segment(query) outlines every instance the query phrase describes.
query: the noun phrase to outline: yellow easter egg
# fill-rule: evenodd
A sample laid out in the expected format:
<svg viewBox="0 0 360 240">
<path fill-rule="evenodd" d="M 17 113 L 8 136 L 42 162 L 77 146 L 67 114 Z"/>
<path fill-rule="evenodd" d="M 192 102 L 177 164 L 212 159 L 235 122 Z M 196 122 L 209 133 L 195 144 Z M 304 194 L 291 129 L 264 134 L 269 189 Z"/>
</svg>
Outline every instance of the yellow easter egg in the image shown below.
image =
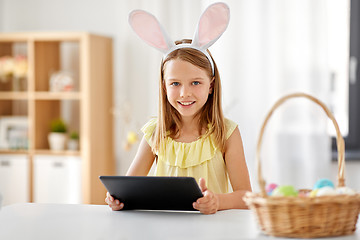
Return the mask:
<svg viewBox="0 0 360 240">
<path fill-rule="evenodd" d="M 310 192 L 310 197 L 316 197 L 318 190 L 319 189 L 315 189 Z"/>
<path fill-rule="evenodd" d="M 136 133 L 132 131 L 130 131 L 129 133 L 128 131 L 127 138 L 127 142 L 130 144 L 134 144 L 138 141 L 138 137 Z"/>
</svg>

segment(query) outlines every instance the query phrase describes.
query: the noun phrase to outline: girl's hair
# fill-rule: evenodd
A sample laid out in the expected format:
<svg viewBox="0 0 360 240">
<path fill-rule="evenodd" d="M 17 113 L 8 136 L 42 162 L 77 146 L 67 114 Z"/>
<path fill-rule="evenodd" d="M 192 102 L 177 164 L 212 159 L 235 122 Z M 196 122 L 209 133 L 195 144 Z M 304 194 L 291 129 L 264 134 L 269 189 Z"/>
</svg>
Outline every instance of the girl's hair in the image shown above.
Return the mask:
<svg viewBox="0 0 360 240">
<path fill-rule="evenodd" d="M 197 114 L 199 117 L 199 134 L 201 134 L 202 127 L 207 129 L 206 136 L 213 134 L 215 143 L 222 153 L 224 151 L 226 138 L 225 126 L 221 100 L 221 86 L 219 73 L 216 64 L 209 51 L 207 50 L 214 63 L 214 76 L 212 72 L 211 64 L 205 55 L 196 49 L 188 48 L 182 48 L 174 51 L 167 55 L 161 64 L 161 75 L 159 85 L 159 113 L 156 127 L 152 137 L 152 151 L 157 154 L 163 141 L 167 136 L 174 137 L 178 135 L 182 126 L 181 117 L 177 110 L 170 104 L 167 98 L 164 76 L 165 63 L 171 60 L 178 59 L 188 62 L 206 71 L 210 79 L 213 79 L 212 85 L 213 87 L 211 94 L 209 94 L 207 102 Z M 174 42 L 177 44 L 184 43 L 191 43 L 191 40 L 186 39 Z M 208 129 L 208 124 L 210 124 L 210 128 Z"/>
</svg>

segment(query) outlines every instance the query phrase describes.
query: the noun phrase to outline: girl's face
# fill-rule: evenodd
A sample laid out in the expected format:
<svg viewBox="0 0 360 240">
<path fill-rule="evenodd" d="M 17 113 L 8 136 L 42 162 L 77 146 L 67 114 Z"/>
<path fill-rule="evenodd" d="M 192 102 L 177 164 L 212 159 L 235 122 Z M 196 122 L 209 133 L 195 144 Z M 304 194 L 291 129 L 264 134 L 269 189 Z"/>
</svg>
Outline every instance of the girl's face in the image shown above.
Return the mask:
<svg viewBox="0 0 360 240">
<path fill-rule="evenodd" d="M 169 103 L 180 113 L 183 118 L 194 117 L 206 103 L 209 95 L 212 91 L 212 79 L 208 75 L 206 71 L 186 61 L 178 59 L 174 59 L 165 63 L 164 70 L 164 81 L 165 89 Z"/>
</svg>

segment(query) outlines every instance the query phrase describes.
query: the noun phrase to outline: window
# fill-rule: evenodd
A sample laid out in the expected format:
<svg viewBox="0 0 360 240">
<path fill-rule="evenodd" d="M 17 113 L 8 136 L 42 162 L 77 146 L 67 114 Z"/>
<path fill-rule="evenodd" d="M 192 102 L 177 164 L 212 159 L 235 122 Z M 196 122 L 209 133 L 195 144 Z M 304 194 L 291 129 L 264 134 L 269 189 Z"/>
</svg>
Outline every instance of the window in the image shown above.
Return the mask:
<svg viewBox="0 0 360 240">
<path fill-rule="evenodd" d="M 360 58 L 360 1 L 356 0 L 350 0 L 350 33 L 349 58 L 348 89 L 348 129 L 347 134 L 344 134 L 345 146 L 346 160 L 360 160 L 360 72 L 358 67 Z M 332 143 L 333 154 L 333 158 L 336 159 L 337 155 L 336 140 L 334 137 Z"/>
</svg>

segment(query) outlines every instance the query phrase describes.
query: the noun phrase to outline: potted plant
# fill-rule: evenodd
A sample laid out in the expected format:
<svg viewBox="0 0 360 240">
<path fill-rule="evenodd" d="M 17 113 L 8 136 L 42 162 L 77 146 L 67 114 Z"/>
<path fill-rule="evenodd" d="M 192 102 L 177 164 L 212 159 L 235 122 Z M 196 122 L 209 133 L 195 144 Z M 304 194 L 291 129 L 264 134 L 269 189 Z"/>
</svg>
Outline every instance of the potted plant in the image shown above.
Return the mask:
<svg viewBox="0 0 360 240">
<path fill-rule="evenodd" d="M 59 151 L 65 149 L 65 145 L 67 138 L 67 133 L 66 135 L 67 129 L 66 123 L 63 120 L 59 118 L 60 119 L 54 119 L 50 124 L 50 132 L 48 136 L 49 145 L 51 150 Z"/>
<path fill-rule="evenodd" d="M 72 131 L 69 136 L 69 139 L 67 143 L 68 150 L 78 150 L 79 148 L 79 135 L 77 131 Z"/>
</svg>

